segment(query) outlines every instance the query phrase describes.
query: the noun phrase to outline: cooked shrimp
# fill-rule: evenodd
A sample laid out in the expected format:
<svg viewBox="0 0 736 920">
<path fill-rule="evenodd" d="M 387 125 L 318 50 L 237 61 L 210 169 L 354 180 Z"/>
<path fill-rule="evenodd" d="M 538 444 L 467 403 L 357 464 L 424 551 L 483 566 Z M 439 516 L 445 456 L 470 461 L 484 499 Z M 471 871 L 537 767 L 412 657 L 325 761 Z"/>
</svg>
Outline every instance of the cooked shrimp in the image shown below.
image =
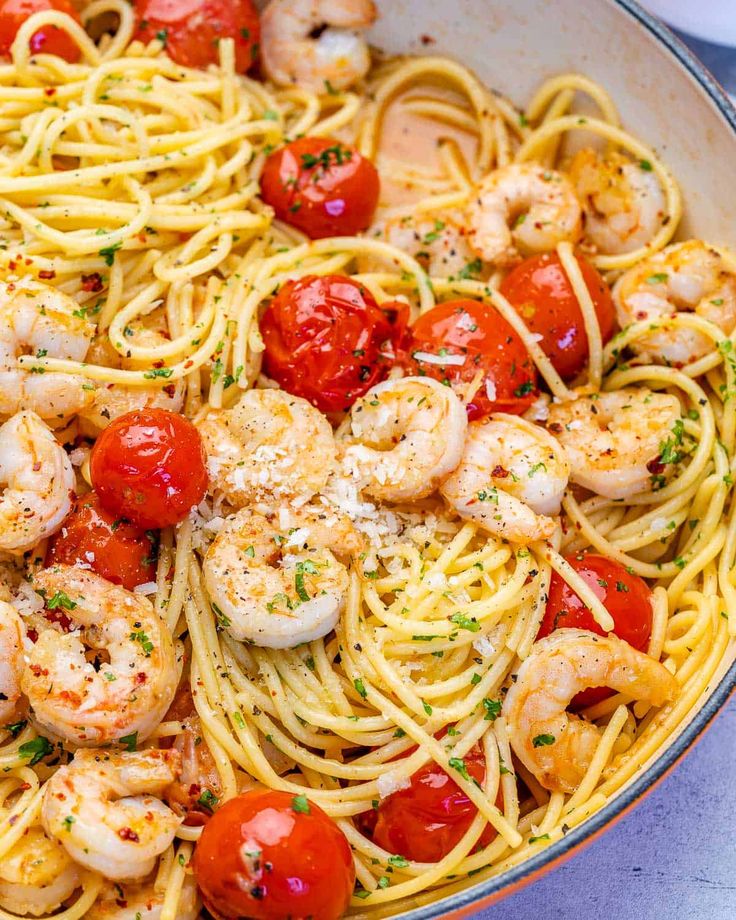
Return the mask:
<svg viewBox="0 0 736 920">
<path fill-rule="evenodd" d="M 585 235 L 600 252 L 610 254 L 628 253 L 647 244 L 661 227 L 665 212 L 664 192 L 656 175 L 644 160 L 641 165 L 618 153 L 609 154 L 605 158 L 590 147 L 577 152 L 571 164 L 569 174 L 583 205 L 585 216 Z"/>
<path fill-rule="evenodd" d="M 512 264 L 523 256 L 551 250 L 561 241 L 575 241 L 580 237 L 582 209 L 570 179 L 562 173 L 536 165 L 523 163 L 509 165 L 493 171 L 480 182 L 467 213 L 469 240 L 471 247 L 483 260 L 504 266 Z"/>
<path fill-rule="evenodd" d="M 255 501 L 272 498 L 307 500 L 323 488 L 335 463 L 336 449 L 332 428 L 322 413 L 305 400 L 277 389 L 247 390 L 236 405 L 229 409 L 211 411 L 199 427 L 207 453 L 211 488 L 220 490 L 234 507 L 239 508 Z"/>
<path fill-rule="evenodd" d="M 92 404 L 78 414 L 83 423 L 83 432 L 94 438 L 114 420 L 128 412 L 145 408 L 159 408 L 180 414 L 184 401 L 184 385 L 181 380 L 176 383 L 162 387 L 130 387 L 118 384 L 109 384 L 97 387 Z"/>
<path fill-rule="evenodd" d="M 531 652 L 521 665 L 504 701 L 502 710 L 507 722 L 510 743 L 515 754 L 545 788 L 566 793 L 574 791 L 584 776 L 600 739 L 601 729 L 565 711 L 576 693 L 588 688 L 604 686 L 659 707 L 675 697 L 679 688 L 676 680 L 662 664 L 612 635 L 603 637 L 584 630 L 559 629 L 534 645 Z"/>
<path fill-rule="evenodd" d="M 271 0 L 261 16 L 261 52 L 264 68 L 269 78 L 279 85 L 295 85 L 312 91 L 323 92 L 327 89 L 345 90 L 366 75 L 370 66 L 370 52 L 361 32 L 371 26 L 375 19 L 376 12 L 373 0 Z"/>
<path fill-rule="evenodd" d="M 350 423 L 352 436 L 344 450 L 343 462 L 345 468 L 355 480 L 359 481 L 367 494 L 381 501 L 400 502 L 417 500 L 431 494 L 445 477 L 456 468 L 461 459 L 467 428 L 467 416 L 463 404 L 452 389 L 429 377 L 406 377 L 384 381 L 372 388 L 351 408 Z"/>
<path fill-rule="evenodd" d="M 22 678 L 22 688 L 28 697 L 38 723 L 53 735 L 82 746 L 110 743 L 136 733 L 139 740 L 145 739 L 159 723 L 174 696 L 179 674 L 172 637 L 146 597 L 112 584 L 94 573 L 70 566 L 60 565 L 38 572 L 32 581 L 36 591 L 42 592 L 47 604 L 65 616 L 74 631 L 64 632 L 61 626 L 44 630 L 28 653 L 28 665 Z M 95 661 L 87 661 L 87 649 L 96 651 Z"/>
<path fill-rule="evenodd" d="M 85 915 L 85 920 L 160 920 L 166 893 L 165 889 L 159 891 L 153 882 L 142 884 L 109 885 L 105 887 L 92 907 Z M 193 875 L 186 875 L 177 903 L 176 920 L 195 920 L 199 915 L 199 906 L 196 883 Z"/>
<path fill-rule="evenodd" d="M 299 511 L 284 510 L 274 521 L 245 508 L 230 518 L 208 550 L 203 567 L 206 586 L 221 623 L 234 638 L 270 648 L 288 648 L 322 637 L 333 629 L 343 608 L 348 589 L 348 568 L 335 556 L 349 554 L 362 548 L 362 542 L 349 521 L 341 516 L 310 508 Z"/>
<path fill-rule="evenodd" d="M 59 841 L 48 836 L 41 827 L 32 825 L 0 861 L 0 905 L 3 909 L 22 915 L 42 916 L 54 912 L 74 891 L 80 884 L 78 868 Z"/>
<path fill-rule="evenodd" d="M 23 646 L 24 629 L 22 621 L 14 607 L 4 601 L 0 601 L 0 726 L 15 722 L 20 714 L 22 707 L 21 679 L 24 667 Z"/>
<path fill-rule="evenodd" d="M 66 453 L 44 422 L 33 411 L 20 411 L 0 426 L 0 486 L 2 493 L 0 500 L 0 549 L 17 554 L 25 552 L 58 529 L 71 509 L 71 493 L 75 486 L 75 477 L 72 465 Z"/>
<path fill-rule="evenodd" d="M 634 322 L 658 320 L 679 311 L 693 312 L 712 322 L 729 335 L 736 327 L 736 275 L 726 265 L 722 256 L 699 239 L 668 246 L 650 258 L 639 262 L 618 280 L 613 291 L 619 325 L 623 327 Z M 695 329 L 675 328 L 648 333 L 632 342 L 630 348 L 643 359 L 650 362 L 681 366 L 697 359 L 713 349 L 713 341 Z"/>
<path fill-rule="evenodd" d="M 646 489 L 650 485 L 653 465 L 659 465 L 663 447 L 668 440 L 674 445 L 681 443 L 681 406 L 675 395 L 653 392 L 642 386 L 610 392 L 581 396 L 574 400 L 550 405 L 547 426 L 565 448 L 571 464 L 571 477 L 574 482 L 600 495 L 614 500 L 627 498 Z"/>
<path fill-rule="evenodd" d="M 126 753 L 82 749 L 76 752 L 72 762 L 59 768 L 46 784 L 42 801 L 41 820 L 46 832 L 60 841 L 74 861 L 114 881 L 144 879 L 154 867 L 156 859 L 172 842 L 180 820 L 159 798 L 166 786 L 176 778 L 179 768 L 178 752 L 155 749 Z"/>
<path fill-rule="evenodd" d="M 78 304 L 62 291 L 28 278 L 11 282 L 0 282 L 0 416 L 12 415 L 20 410 L 32 410 L 44 419 L 64 419 L 91 403 L 95 388 L 81 376 L 52 372 L 37 374 L 17 366 L 17 358 L 24 353 L 80 361 L 84 360 L 95 328 L 80 312 Z"/>
<path fill-rule="evenodd" d="M 468 243 L 465 228 L 456 220 L 443 214 L 442 220 L 427 217 L 419 218 L 412 215 L 378 222 L 366 232 L 367 236 L 383 240 L 414 257 L 430 275 L 444 277 L 455 276 L 474 267 L 477 260 Z M 360 271 L 372 271 L 378 267 L 378 260 L 368 257 L 359 258 Z M 482 268 L 478 262 L 478 271 Z"/>
<path fill-rule="evenodd" d="M 513 415 L 496 414 L 486 420 L 469 424 L 464 453 L 459 466 L 444 482 L 440 490 L 448 505 L 461 517 L 478 522 L 485 529 L 510 541 L 526 543 L 547 538 L 553 533 L 556 523 L 550 515 L 556 515 L 570 475 L 570 465 L 564 452 L 554 438 L 541 428 Z"/>
</svg>

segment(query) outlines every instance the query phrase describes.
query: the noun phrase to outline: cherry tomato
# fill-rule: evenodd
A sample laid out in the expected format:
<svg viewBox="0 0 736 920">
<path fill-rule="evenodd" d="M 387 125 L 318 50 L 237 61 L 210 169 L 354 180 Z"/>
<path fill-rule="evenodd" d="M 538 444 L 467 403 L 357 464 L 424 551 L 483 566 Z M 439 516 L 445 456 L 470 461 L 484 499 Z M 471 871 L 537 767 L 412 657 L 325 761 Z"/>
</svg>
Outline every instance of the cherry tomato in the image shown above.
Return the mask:
<svg viewBox="0 0 736 920">
<path fill-rule="evenodd" d="M 101 434 L 93 447 L 90 460 L 90 471 L 93 485 L 104 508 L 119 517 L 124 517 L 141 528 L 159 528 L 175 524 L 184 518 L 192 507 L 200 503 L 206 491 L 208 481 L 203 444 L 196 428 L 182 416 L 157 407 L 129 412 L 113 421 Z"/>
<path fill-rule="evenodd" d="M 492 307 L 474 300 L 459 299 L 442 303 L 420 316 L 411 329 L 411 339 L 405 355 L 404 364 L 409 373 L 429 376 L 450 384 L 463 396 L 465 388 L 481 369 L 484 373 L 479 387 L 467 406 L 468 417 L 472 420 L 482 418 L 495 411 L 519 414 L 526 410 L 538 395 L 536 370 L 521 340 L 512 328 Z M 456 356 L 464 358 L 460 364 Z"/>
<path fill-rule="evenodd" d="M 257 56 L 260 33 L 259 17 L 252 0 L 136 0 L 135 7 L 137 29 L 133 37 L 147 43 L 157 37 L 163 42 L 167 53 L 175 62 L 184 66 L 203 69 L 209 65 L 219 63 L 218 41 L 223 38 L 233 38 L 235 43 L 235 65 L 238 72 L 245 73 L 253 64 Z"/>
<path fill-rule="evenodd" d="M 350 846 L 337 825 L 318 807 L 302 795 L 296 797 L 288 793 L 270 790 L 254 790 L 231 799 L 218 809 L 206 825 L 198 842 L 193 859 L 194 872 L 206 907 L 217 918 L 249 917 L 253 920 L 278 920 L 295 919 L 336 920 L 344 915 L 353 890 L 355 875 Z"/>
<path fill-rule="evenodd" d="M 579 553 L 566 559 L 608 610 L 614 621 L 614 634 L 641 652 L 647 649 L 651 632 L 653 611 L 651 590 L 639 576 L 630 573 L 618 562 L 593 553 Z M 600 635 L 606 635 L 578 596 L 558 574 L 552 573 L 547 605 L 537 638 L 541 639 L 557 628 L 574 628 L 588 630 Z M 573 700 L 573 708 L 584 708 L 609 697 L 614 692 L 607 688 L 590 688 L 578 694 Z"/>
<path fill-rule="evenodd" d="M 307 399 L 323 412 L 338 412 L 348 409 L 356 399 L 385 377 L 392 366 L 406 329 L 409 308 L 404 304 L 392 302 L 380 307 L 368 290 L 348 277 L 332 275 L 323 277 L 309 276 L 284 284 L 263 315 L 260 326 L 265 345 L 264 371 L 287 391 Z"/>
<path fill-rule="evenodd" d="M 68 15 L 81 24 L 79 15 L 70 0 L 1 0 L 0 5 L 0 55 L 9 56 L 11 46 L 21 25 L 34 13 L 50 10 L 58 11 Z M 30 41 L 32 54 L 46 53 L 56 55 L 71 63 L 77 62 L 80 58 L 80 52 L 76 43 L 64 30 L 54 26 L 44 26 L 33 34 Z"/>
<path fill-rule="evenodd" d="M 542 336 L 541 346 L 560 375 L 566 379 L 572 378 L 583 369 L 588 357 L 588 345 L 582 312 L 569 280 L 556 253 L 545 253 L 527 259 L 511 271 L 501 284 L 500 291 L 516 309 L 530 330 Z M 615 319 L 615 310 L 609 288 L 596 269 L 579 255 L 577 260 L 594 305 L 604 345 L 612 337 Z"/>
<path fill-rule="evenodd" d="M 378 173 L 371 161 L 365 158 L 354 148 L 331 139 L 311 137 L 304 137 L 291 142 L 272 153 L 266 161 L 261 179 L 261 192 L 263 200 L 274 208 L 277 218 L 299 229 L 313 239 L 332 236 L 353 235 L 367 228 L 370 224 L 378 201 L 380 186 Z"/>
<path fill-rule="evenodd" d="M 449 853 L 467 831 L 477 812 L 476 807 L 454 781 L 435 762 L 430 762 L 412 775 L 409 787 L 394 792 L 381 801 L 377 809 L 358 816 L 358 825 L 364 833 L 368 833 L 376 844 L 393 853 L 414 861 L 437 862 Z M 474 747 L 463 759 L 469 775 L 481 784 L 485 777 L 485 760 L 480 748 Z M 486 846 L 497 834 L 490 824 L 481 835 L 479 846 Z"/>
<path fill-rule="evenodd" d="M 79 564 L 88 565 L 99 575 L 130 590 L 137 586 L 155 580 L 156 568 L 155 562 L 157 534 L 143 531 L 123 518 L 119 518 L 102 507 L 96 494 L 92 492 L 80 499 L 50 543 L 47 564 Z"/>
</svg>

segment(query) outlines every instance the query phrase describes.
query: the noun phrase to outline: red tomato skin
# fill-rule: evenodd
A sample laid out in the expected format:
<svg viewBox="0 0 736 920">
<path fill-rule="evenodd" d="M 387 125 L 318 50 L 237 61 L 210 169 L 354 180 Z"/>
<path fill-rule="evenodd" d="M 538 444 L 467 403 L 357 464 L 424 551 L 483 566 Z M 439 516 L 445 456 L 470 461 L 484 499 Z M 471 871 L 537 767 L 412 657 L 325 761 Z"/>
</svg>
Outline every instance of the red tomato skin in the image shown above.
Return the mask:
<svg viewBox="0 0 736 920">
<path fill-rule="evenodd" d="M 234 39 L 236 71 L 246 73 L 256 60 L 260 36 L 259 16 L 252 0 L 135 0 L 136 30 L 133 37 L 147 43 L 165 33 L 165 50 L 169 57 L 182 66 L 205 69 L 209 64 L 219 64 L 218 39 L 229 37 Z"/>
<path fill-rule="evenodd" d="M 556 253 L 552 252 L 531 257 L 514 268 L 501 283 L 500 291 L 515 308 L 531 331 L 544 337 L 539 344 L 563 379 L 571 379 L 583 369 L 588 358 L 588 346 L 583 316 L 569 280 Z M 604 345 L 612 336 L 615 324 L 615 309 L 609 288 L 597 270 L 581 256 L 576 257 L 594 304 Z"/>
<path fill-rule="evenodd" d="M 186 418 L 163 409 L 148 408 L 127 413 L 114 421 L 101 433 L 92 450 L 90 461 L 91 480 L 103 507 L 117 517 L 124 517 L 140 528 L 149 529 L 173 525 L 183 519 L 204 498 L 208 481 L 205 451 L 198 431 Z"/>
<path fill-rule="evenodd" d="M 523 413 L 538 396 L 536 370 L 523 343 L 511 326 L 492 307 L 478 301 L 458 299 L 441 303 L 418 318 L 411 328 L 411 338 L 402 362 L 409 373 L 429 376 L 462 388 L 473 380 L 479 368 L 486 370 L 479 389 L 466 406 L 469 420 L 481 419 L 494 412 Z M 441 347 L 449 353 L 466 356 L 465 364 L 440 366 L 412 357 L 417 352 L 437 353 Z M 495 400 L 488 395 L 487 382 L 495 388 Z"/>
<path fill-rule="evenodd" d="M 98 496 L 93 491 L 78 500 L 59 531 L 52 537 L 47 554 L 47 565 L 62 564 L 91 566 L 92 570 L 109 581 L 130 590 L 135 587 L 155 580 L 156 566 L 154 561 L 155 543 L 144 531 L 125 521 L 121 521 L 101 506 Z"/>
<path fill-rule="evenodd" d="M 271 790 L 253 790 L 229 800 L 211 817 L 200 837 L 193 858 L 193 867 L 206 908 L 217 918 L 249 917 L 253 920 L 308 920 L 338 920 L 347 909 L 355 882 L 354 866 L 349 844 L 337 825 L 314 803 L 309 802 L 309 814 L 294 811 L 292 794 Z M 260 856 L 249 858 L 245 854 L 260 852 Z"/>
<path fill-rule="evenodd" d="M 1 0 L 0 5 L 0 55 L 10 57 L 10 49 L 19 28 L 33 13 L 50 10 L 55 10 L 67 14 L 81 24 L 80 17 L 70 0 Z M 76 43 L 64 30 L 48 25 L 34 33 L 29 43 L 33 54 L 45 53 L 56 55 L 71 63 L 76 63 L 80 58 L 80 52 Z"/>
<path fill-rule="evenodd" d="M 566 559 L 607 609 L 614 620 L 613 634 L 640 651 L 646 651 L 651 634 L 653 611 L 651 590 L 639 576 L 629 573 L 620 563 L 595 553 L 578 553 Z M 547 604 L 537 637 L 542 639 L 558 628 L 572 628 L 588 630 L 599 635 L 606 635 L 580 599 L 557 573 L 553 572 L 550 585 Z M 614 691 L 604 687 L 594 687 L 577 694 L 571 702 L 574 709 L 584 708 L 612 696 Z"/>
<path fill-rule="evenodd" d="M 358 824 L 362 831 L 369 834 L 375 843 L 390 852 L 414 861 L 437 862 L 449 853 L 466 832 L 477 813 L 476 807 L 454 781 L 435 762 L 430 762 L 411 776 L 411 786 L 393 793 L 381 801 L 377 809 L 358 816 Z M 469 775 L 481 784 L 485 777 L 485 760 L 479 748 L 475 747 L 463 758 Z M 486 846 L 497 834 L 489 825 L 480 837 L 479 846 Z"/>
<path fill-rule="evenodd" d="M 264 201 L 273 207 L 277 218 L 295 227 L 313 239 L 336 236 L 357 234 L 369 226 L 378 202 L 380 187 L 379 175 L 372 162 L 360 154 L 355 148 L 327 138 L 304 137 L 293 141 L 275 151 L 267 158 L 261 178 L 261 194 Z M 307 165 L 320 156 L 327 157 L 328 164 Z M 328 150 L 339 150 L 340 163 L 336 153 L 328 154 Z"/>
<path fill-rule="evenodd" d="M 288 392 L 306 399 L 326 414 L 345 411 L 373 386 L 385 378 L 403 341 L 409 311 L 405 304 L 391 302 L 380 307 L 367 289 L 346 276 L 331 275 L 322 277 L 310 276 L 284 284 L 263 315 L 260 327 L 265 346 L 264 371 Z"/>
</svg>

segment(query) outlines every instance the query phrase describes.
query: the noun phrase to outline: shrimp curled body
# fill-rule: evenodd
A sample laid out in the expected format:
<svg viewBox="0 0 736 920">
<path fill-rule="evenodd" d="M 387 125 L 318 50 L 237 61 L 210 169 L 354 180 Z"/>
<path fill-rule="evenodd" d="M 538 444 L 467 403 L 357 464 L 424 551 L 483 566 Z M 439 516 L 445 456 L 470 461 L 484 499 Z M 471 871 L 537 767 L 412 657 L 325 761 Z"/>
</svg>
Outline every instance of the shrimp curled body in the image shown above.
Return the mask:
<svg viewBox="0 0 736 920">
<path fill-rule="evenodd" d="M 264 67 L 269 78 L 279 85 L 296 85 L 301 88 L 318 92 L 346 89 L 366 75 L 370 66 L 370 52 L 361 32 L 375 21 L 376 12 L 373 0 L 272 0 L 261 15 L 261 51 Z"/>
<path fill-rule="evenodd" d="M 548 538 L 554 530 L 555 522 L 551 516 L 559 513 L 561 500 L 570 475 L 570 465 L 564 451 L 551 435 L 534 424 L 515 416 L 498 413 L 487 420 L 470 423 L 463 456 L 457 469 L 445 480 L 440 490 L 448 505 L 462 517 L 479 523 L 485 530 L 509 540 L 524 543 Z"/>
<path fill-rule="evenodd" d="M 614 636 L 602 637 L 584 630 L 560 629 L 534 645 L 530 654 L 523 662 L 505 698 L 503 712 L 507 722 L 510 743 L 515 754 L 546 789 L 568 793 L 576 789 L 588 769 L 600 739 L 601 729 L 565 711 L 574 696 L 585 688 L 605 686 L 658 707 L 675 698 L 679 687 L 676 680 L 662 664 Z"/>
<path fill-rule="evenodd" d="M 77 750 L 73 762 L 58 769 L 45 786 L 41 814 L 42 824 L 47 833 L 59 840 L 74 861 L 115 881 L 143 879 L 153 870 L 157 858 L 171 843 L 181 820 L 159 798 L 167 786 L 176 779 L 179 767 L 179 754 L 172 750 L 148 749 L 144 751 L 114 754 L 107 750 Z"/>
<path fill-rule="evenodd" d="M 14 722 L 20 714 L 22 701 L 21 681 L 24 668 L 23 647 L 24 630 L 21 619 L 14 607 L 4 601 L 0 601 L 0 726 Z"/>
<path fill-rule="evenodd" d="M 375 386 L 352 406 L 350 419 L 352 436 L 344 450 L 344 466 L 354 479 L 358 480 L 366 492 L 378 501 L 400 502 L 417 500 L 431 494 L 437 487 L 457 466 L 461 459 L 467 428 L 467 416 L 464 406 L 452 389 L 429 377 L 407 377 L 383 382 Z"/>
<path fill-rule="evenodd" d="M 74 891 L 80 883 L 79 870 L 58 840 L 46 835 L 41 827 L 33 826 L 26 830 L 23 836 L 0 861 L 0 905 L 3 909 L 24 915 L 41 916 L 55 911 Z"/>
<path fill-rule="evenodd" d="M 28 654 L 28 666 L 23 674 L 22 685 L 40 725 L 63 740 L 84 746 L 109 743 L 136 732 L 141 741 L 157 727 L 173 698 L 178 681 L 178 669 L 172 637 L 148 599 L 109 582 L 97 575 L 71 566 L 59 565 L 35 574 L 33 584 L 37 591 L 42 591 L 47 603 L 61 604 L 60 609 L 71 623 L 73 631 L 63 632 L 51 627 L 42 632 Z M 96 668 L 85 656 L 86 649 L 96 649 L 110 659 Z"/>
</svg>

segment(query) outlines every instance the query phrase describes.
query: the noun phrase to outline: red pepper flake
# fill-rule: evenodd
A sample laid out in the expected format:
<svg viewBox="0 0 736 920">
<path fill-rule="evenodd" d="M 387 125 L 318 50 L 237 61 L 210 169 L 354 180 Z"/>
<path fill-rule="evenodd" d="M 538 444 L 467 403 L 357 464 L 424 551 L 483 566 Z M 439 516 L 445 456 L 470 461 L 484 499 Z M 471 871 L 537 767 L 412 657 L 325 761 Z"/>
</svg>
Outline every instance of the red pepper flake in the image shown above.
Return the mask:
<svg viewBox="0 0 736 920">
<path fill-rule="evenodd" d="M 135 681 L 136 685 L 140 685 L 145 683 L 147 681 L 147 677 L 146 673 L 142 672 L 138 672 L 135 677 Z"/>
<path fill-rule="evenodd" d="M 505 478 L 510 475 L 509 471 L 504 468 L 500 465 L 496 465 L 491 474 L 492 478 Z"/>
<path fill-rule="evenodd" d="M 10 260 L 8 264 L 8 266 L 11 271 L 16 269 L 17 265 L 16 261 L 14 260 Z"/>
<path fill-rule="evenodd" d="M 176 389 L 176 384 L 170 384 L 163 387 L 163 391 L 171 398 L 175 397 Z"/>
<path fill-rule="evenodd" d="M 158 369 L 164 367 L 165 363 L 163 359 L 160 359 L 160 360 L 153 362 L 153 367 Z"/>
<path fill-rule="evenodd" d="M 436 43 L 435 39 L 429 35 L 424 34 L 419 38 L 423 46 L 432 45 Z"/>
<path fill-rule="evenodd" d="M 34 473 L 40 471 L 41 467 L 41 463 L 40 461 L 36 461 L 33 465 L 32 469 Z"/>
<path fill-rule="evenodd" d="M 81 275 L 82 281 L 82 287 L 85 292 L 100 292 L 103 288 L 103 284 L 101 276 L 98 272 L 94 272 L 86 275 L 84 274 Z"/>
<path fill-rule="evenodd" d="M 136 843 L 140 842 L 138 834 L 133 830 L 129 827 L 123 827 L 116 831 L 121 840 L 130 841 Z"/>
<path fill-rule="evenodd" d="M 51 97 L 55 95 L 57 91 L 55 87 L 48 87 L 44 88 L 44 93 L 47 97 Z"/>
<path fill-rule="evenodd" d="M 38 631 L 33 628 L 28 628 L 27 631 L 27 635 L 30 640 L 35 644 L 38 639 Z"/>
<path fill-rule="evenodd" d="M 665 465 L 660 461 L 659 457 L 647 462 L 647 469 L 650 473 L 654 475 L 658 475 L 663 473 L 665 469 Z"/>
<path fill-rule="evenodd" d="M 56 274 L 55 270 L 39 270 L 38 275 L 39 279 L 44 280 L 51 280 L 55 278 Z"/>
</svg>

